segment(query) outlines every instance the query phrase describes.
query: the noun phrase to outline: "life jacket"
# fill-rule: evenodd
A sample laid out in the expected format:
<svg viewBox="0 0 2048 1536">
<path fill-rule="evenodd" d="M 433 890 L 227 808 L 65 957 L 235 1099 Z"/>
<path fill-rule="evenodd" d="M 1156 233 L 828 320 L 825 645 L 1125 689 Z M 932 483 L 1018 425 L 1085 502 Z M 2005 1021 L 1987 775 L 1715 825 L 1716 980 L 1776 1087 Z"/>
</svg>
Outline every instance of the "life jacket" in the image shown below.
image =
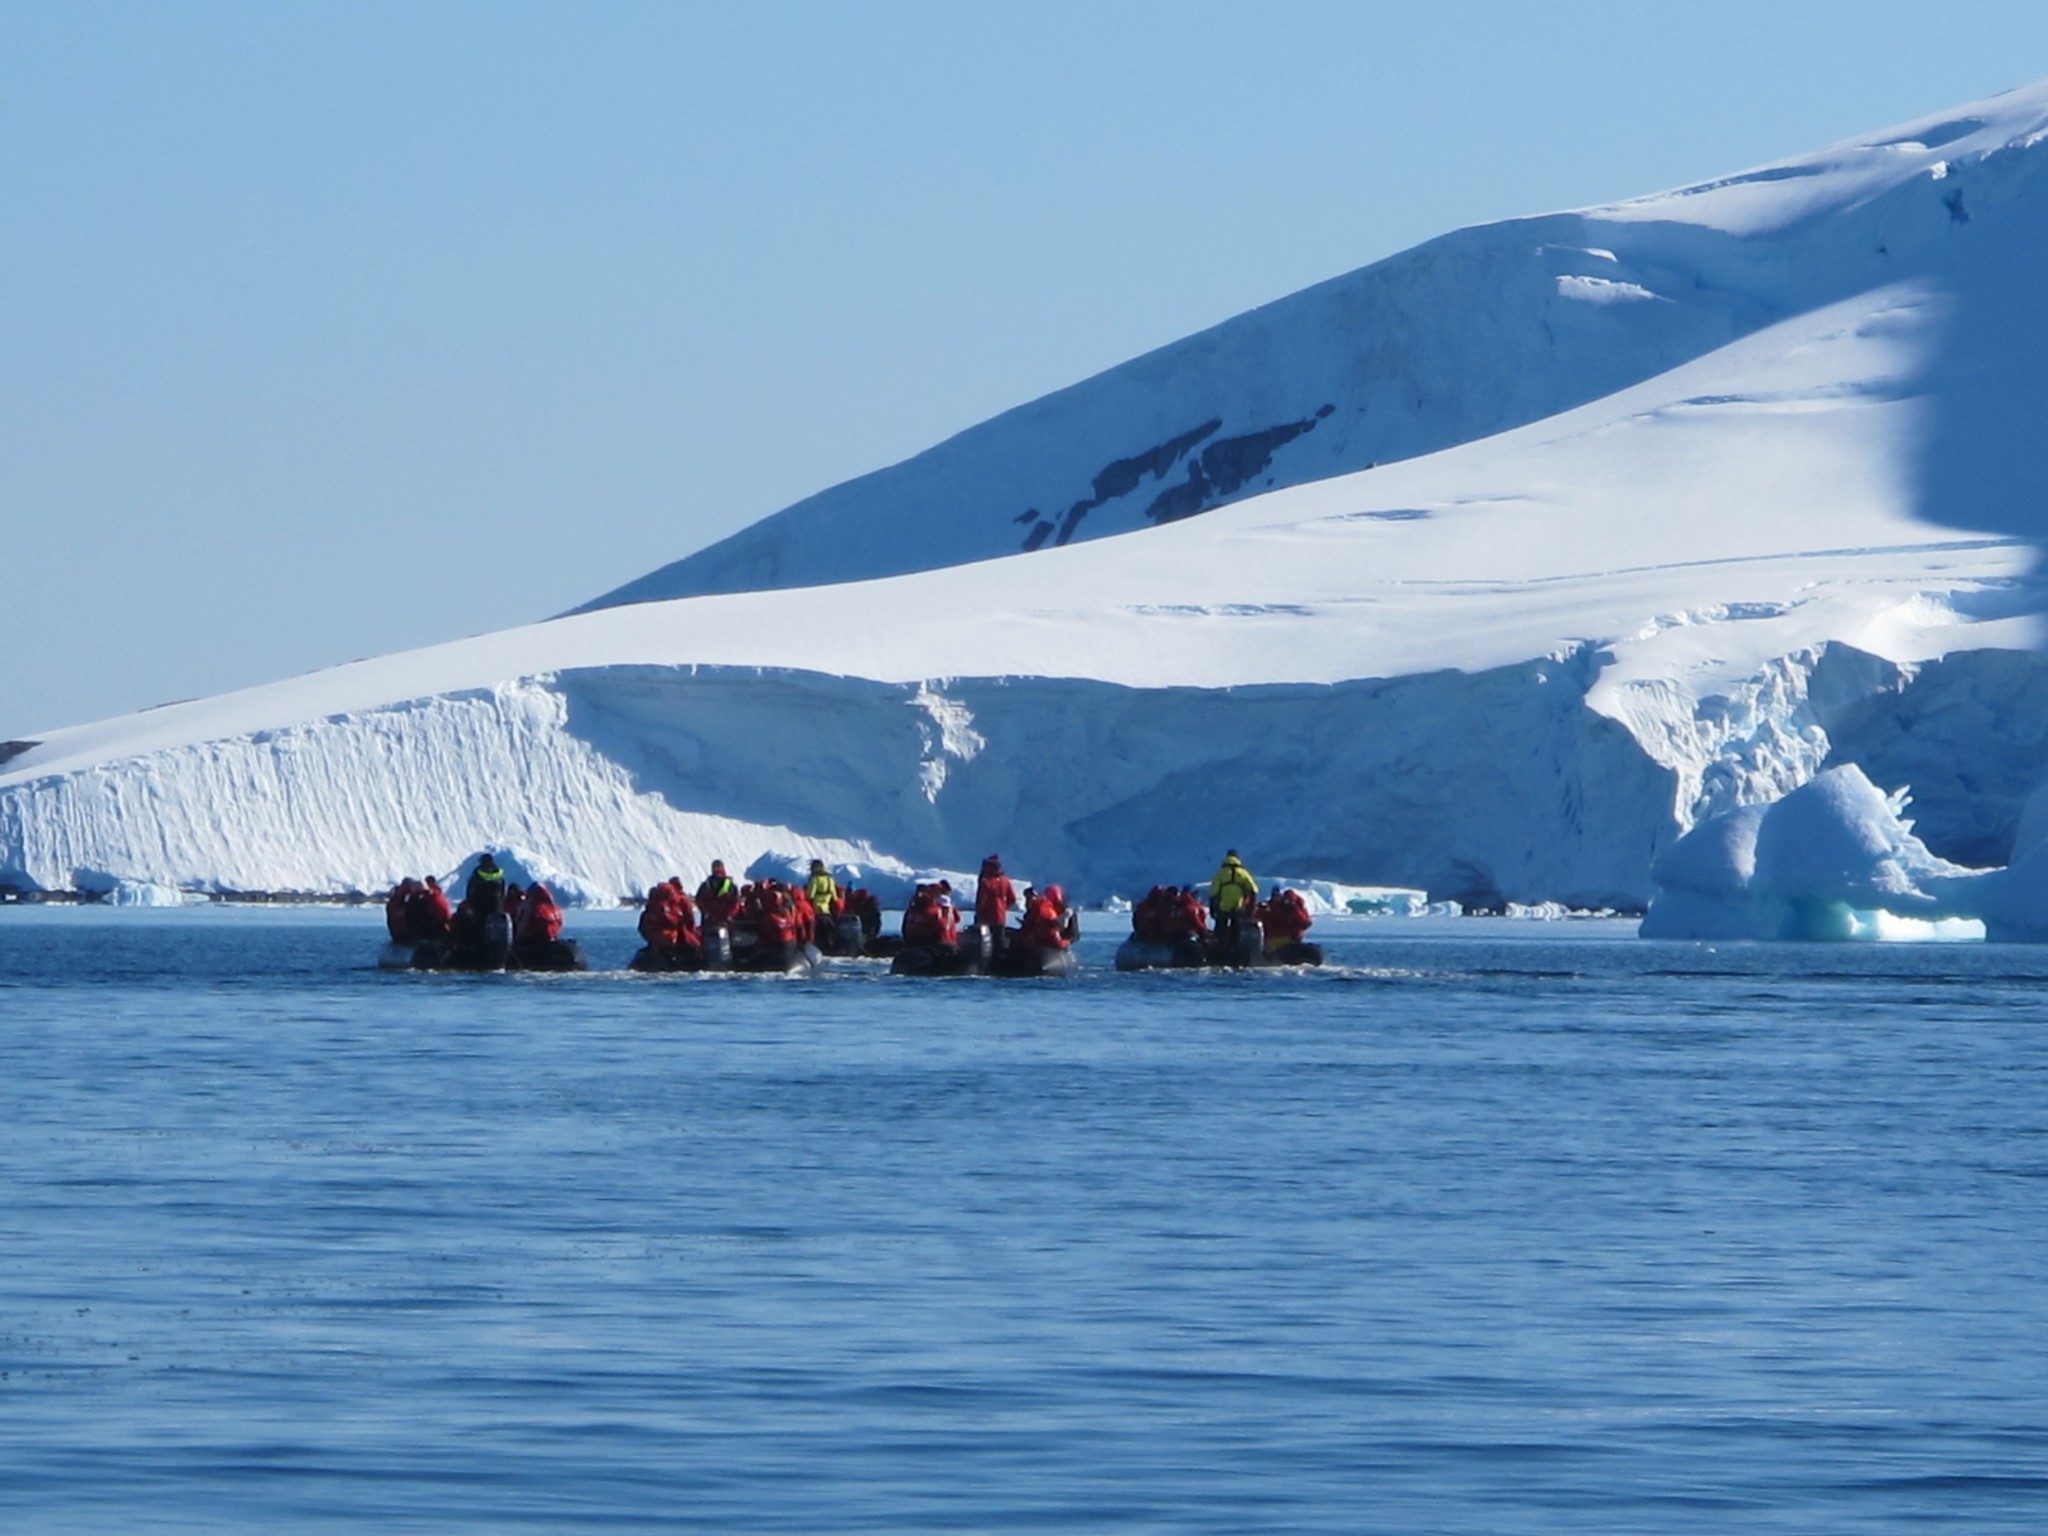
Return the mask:
<svg viewBox="0 0 2048 1536">
<path fill-rule="evenodd" d="M 714 875 L 706 877 L 696 892 L 696 904 L 701 908 L 705 925 L 718 926 L 728 923 L 739 904 L 739 889 L 728 875 Z"/>
<path fill-rule="evenodd" d="M 465 903 L 478 918 L 493 915 L 504 911 L 506 881 L 503 869 L 477 869 L 472 874 L 465 890 Z"/>
</svg>

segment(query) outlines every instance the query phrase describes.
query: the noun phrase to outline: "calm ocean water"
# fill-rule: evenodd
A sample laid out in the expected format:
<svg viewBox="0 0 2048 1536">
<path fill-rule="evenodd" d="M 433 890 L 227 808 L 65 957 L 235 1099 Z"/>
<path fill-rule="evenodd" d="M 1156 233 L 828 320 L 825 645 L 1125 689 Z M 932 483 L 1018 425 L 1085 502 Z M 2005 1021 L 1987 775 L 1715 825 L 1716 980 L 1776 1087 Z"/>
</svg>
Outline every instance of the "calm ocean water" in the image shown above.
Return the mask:
<svg viewBox="0 0 2048 1536">
<path fill-rule="evenodd" d="M 866 966 L 822 979 L 379 975 L 376 913 L 0 911 L 0 1530 L 28 1532 L 884 1531 L 1791 1532 L 2048 1529 L 2048 954 L 2017 949 L 1655 945 L 1614 924 L 1357 922 L 1336 931 L 1325 973 L 1125 977 L 1108 972 L 1109 918 L 1074 983 L 894 981 Z M 625 961 L 628 916 L 574 922 L 601 964 Z"/>
</svg>

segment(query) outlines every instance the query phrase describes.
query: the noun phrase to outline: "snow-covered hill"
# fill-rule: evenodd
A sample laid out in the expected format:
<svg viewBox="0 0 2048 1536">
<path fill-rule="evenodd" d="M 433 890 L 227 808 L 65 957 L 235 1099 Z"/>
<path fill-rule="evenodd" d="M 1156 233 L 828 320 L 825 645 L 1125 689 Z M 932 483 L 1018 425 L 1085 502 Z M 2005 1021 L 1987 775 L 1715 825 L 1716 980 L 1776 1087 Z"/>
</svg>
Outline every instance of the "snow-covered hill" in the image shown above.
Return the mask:
<svg viewBox="0 0 2048 1536">
<path fill-rule="evenodd" d="M 827 490 L 585 606 L 868 578 L 1046 548 L 1177 520 L 1257 493 L 1425 454 L 1544 418 L 1648 378 L 1784 318 L 1952 263 L 1955 232 L 1982 212 L 1994 212 L 2031 167 L 2012 152 L 2048 123 L 2048 96 L 2034 90 L 1854 140 L 1826 151 L 1632 203 L 1469 228 L 1263 307 L 966 431 L 906 462 Z"/>
<path fill-rule="evenodd" d="M 947 488 L 1011 486 L 1046 506 L 1060 474 L 1100 471 L 1120 433 L 1166 443 L 1213 383 L 1275 423 L 1313 421 L 1262 468 L 1278 488 L 1148 528 L 1145 507 L 1258 417 L 1239 414 L 1077 520 L 1083 532 L 1137 531 L 878 579 L 627 604 L 16 743 L 0 768 L 0 883 L 92 887 L 128 880 L 209 889 L 366 890 L 500 842 L 622 894 L 673 870 L 815 853 L 846 863 L 960 868 L 987 850 L 1095 896 L 1204 872 L 1227 842 L 1265 869 L 1483 901 L 1641 904 L 1658 854 L 1703 817 L 1776 798 L 1833 763 L 1854 762 L 1884 790 L 1910 783 L 1926 846 L 1961 863 L 2004 863 L 2048 761 L 2038 544 L 2048 525 L 2035 423 L 2048 403 L 2048 305 L 2035 291 L 2038 251 L 2048 247 L 2048 87 L 1782 166 L 1617 208 L 1469 231 L 1250 316 L 977 430 L 910 464 L 764 522 L 757 549 L 817 550 L 814 575 L 700 557 L 701 586 L 860 574 L 871 540 L 833 535 L 826 501 L 917 534 L 915 564 L 987 552 L 964 514 L 957 549 L 937 544 Z M 1399 345 L 1363 347 L 1356 314 L 1380 314 Z M 1335 475 L 1347 454 L 1402 461 Z"/>
</svg>

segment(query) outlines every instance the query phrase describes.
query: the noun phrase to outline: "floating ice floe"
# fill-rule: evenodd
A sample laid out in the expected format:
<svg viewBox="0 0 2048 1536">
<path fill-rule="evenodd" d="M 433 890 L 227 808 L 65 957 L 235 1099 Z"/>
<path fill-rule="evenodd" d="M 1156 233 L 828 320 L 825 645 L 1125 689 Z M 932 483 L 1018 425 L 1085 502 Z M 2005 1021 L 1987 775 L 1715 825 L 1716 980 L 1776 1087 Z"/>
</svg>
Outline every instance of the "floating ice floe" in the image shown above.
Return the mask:
<svg viewBox="0 0 2048 1536">
<path fill-rule="evenodd" d="M 1408 916 L 1429 915 L 1433 909 L 1427 892 L 1420 889 L 1392 886 L 1346 884 L 1324 880 L 1275 877 L 1264 882 L 1268 887 L 1279 886 L 1292 889 L 1302 896 L 1311 915 Z M 1456 905 L 1439 903 L 1439 907 Z"/>
<path fill-rule="evenodd" d="M 168 907 L 184 905 L 193 901 L 205 901 L 205 897 L 187 893 L 175 887 L 149 882 L 119 881 L 99 898 L 105 903 L 117 906 L 144 907 Z"/>
</svg>

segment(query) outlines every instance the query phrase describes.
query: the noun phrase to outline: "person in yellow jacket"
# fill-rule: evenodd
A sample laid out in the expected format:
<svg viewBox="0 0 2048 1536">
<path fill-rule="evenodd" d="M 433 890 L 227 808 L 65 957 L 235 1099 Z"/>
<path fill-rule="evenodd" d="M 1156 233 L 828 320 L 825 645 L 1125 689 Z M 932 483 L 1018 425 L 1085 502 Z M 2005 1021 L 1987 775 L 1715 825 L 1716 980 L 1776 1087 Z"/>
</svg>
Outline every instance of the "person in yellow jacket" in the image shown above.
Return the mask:
<svg viewBox="0 0 2048 1536">
<path fill-rule="evenodd" d="M 1256 907 L 1258 899 L 1258 882 L 1241 861 L 1235 849 L 1227 852 L 1222 864 L 1212 879 L 1210 890 L 1210 904 L 1212 912 L 1218 919 L 1233 918 Z"/>
<path fill-rule="evenodd" d="M 1215 920 L 1215 943 L 1225 954 L 1237 954 L 1242 944 L 1241 934 L 1244 922 L 1255 921 L 1259 894 L 1257 880 L 1242 863 L 1236 850 L 1228 850 L 1210 885 L 1210 908 Z"/>
<path fill-rule="evenodd" d="M 841 900 L 840 888 L 822 860 L 814 858 L 811 862 L 809 875 L 804 889 L 807 896 L 820 914 L 826 916 L 837 915 Z"/>
</svg>

